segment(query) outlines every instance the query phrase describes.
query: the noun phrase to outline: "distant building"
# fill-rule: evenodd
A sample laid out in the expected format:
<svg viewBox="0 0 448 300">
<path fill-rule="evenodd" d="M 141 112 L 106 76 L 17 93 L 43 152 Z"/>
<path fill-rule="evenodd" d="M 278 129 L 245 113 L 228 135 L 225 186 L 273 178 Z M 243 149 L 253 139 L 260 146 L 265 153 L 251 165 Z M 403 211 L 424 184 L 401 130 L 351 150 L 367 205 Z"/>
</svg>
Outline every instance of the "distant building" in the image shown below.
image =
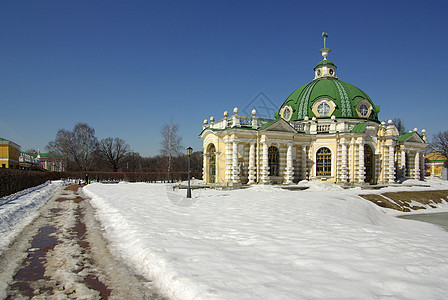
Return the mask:
<svg viewBox="0 0 448 300">
<path fill-rule="evenodd" d="M 64 157 L 59 155 L 56 155 L 48 153 L 39 153 L 37 157 L 40 161 L 40 163 L 43 169 L 53 172 L 61 172 L 65 171 Z"/>
<path fill-rule="evenodd" d="M 13 142 L 3 138 L 0 138 L 0 163 L 2 168 L 4 168 L 19 169 L 19 167 L 20 145 L 17 144 Z"/>
<path fill-rule="evenodd" d="M 439 177 L 442 175 L 442 170 L 447 159 L 444 155 L 438 152 L 431 152 L 425 156 L 426 174 L 426 176 Z"/>
<path fill-rule="evenodd" d="M 21 152 L 20 154 L 19 161 L 19 165 L 21 170 L 42 170 L 42 167 L 40 161 L 37 157 L 37 153 L 29 153 Z"/>
</svg>

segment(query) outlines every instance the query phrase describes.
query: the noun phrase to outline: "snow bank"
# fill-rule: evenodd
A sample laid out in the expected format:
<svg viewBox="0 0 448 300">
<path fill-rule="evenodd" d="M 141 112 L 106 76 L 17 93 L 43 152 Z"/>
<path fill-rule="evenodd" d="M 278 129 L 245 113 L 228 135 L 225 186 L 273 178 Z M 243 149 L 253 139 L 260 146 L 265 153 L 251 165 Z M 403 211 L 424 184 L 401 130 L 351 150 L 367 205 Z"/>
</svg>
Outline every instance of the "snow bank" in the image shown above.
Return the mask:
<svg viewBox="0 0 448 300">
<path fill-rule="evenodd" d="M 303 191 L 287 191 L 268 186 L 257 186 L 243 190 L 223 191 L 209 190 L 193 191 L 193 199 L 185 203 L 183 196 L 186 190 L 172 191 L 167 185 L 157 184 L 132 183 L 116 185 L 90 184 L 82 190 L 90 197 L 114 250 L 169 296 L 178 299 L 310 299 L 323 298 L 356 299 L 390 298 L 399 299 L 444 299 L 448 293 L 448 233 L 431 224 L 399 219 L 385 213 L 386 210 L 358 197 L 359 189 L 341 190 L 330 188 L 326 185 Z"/>
<path fill-rule="evenodd" d="M 3 252 L 4 248 L 9 245 L 12 240 L 17 236 L 25 226 L 31 223 L 38 214 L 38 209 L 49 200 L 56 190 L 57 190 L 65 183 L 62 181 L 53 181 L 31 188 L 19 192 L 11 195 L 0 198 L 0 253 Z"/>
</svg>

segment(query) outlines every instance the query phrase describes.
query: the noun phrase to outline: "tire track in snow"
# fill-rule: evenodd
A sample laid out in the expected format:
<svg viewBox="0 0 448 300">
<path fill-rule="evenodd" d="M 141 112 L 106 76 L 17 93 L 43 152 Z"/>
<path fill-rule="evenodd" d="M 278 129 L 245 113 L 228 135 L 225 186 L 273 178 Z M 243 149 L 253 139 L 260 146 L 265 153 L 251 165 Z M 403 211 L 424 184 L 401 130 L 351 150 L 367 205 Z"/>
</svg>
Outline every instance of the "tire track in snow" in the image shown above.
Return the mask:
<svg viewBox="0 0 448 300">
<path fill-rule="evenodd" d="M 5 280 L 9 286 L 3 295 L 0 291 L 0 298 L 11 299 L 40 299 L 50 297 L 61 299 L 165 299 L 154 291 L 151 283 L 136 275 L 133 271 L 120 262 L 115 260 L 108 250 L 107 242 L 102 235 L 102 229 L 95 219 L 92 208 L 78 190 L 79 186 L 71 185 L 61 191 L 44 206 L 38 219 L 24 229 L 21 235 L 10 248 L 0 259 L 0 281 Z"/>
</svg>

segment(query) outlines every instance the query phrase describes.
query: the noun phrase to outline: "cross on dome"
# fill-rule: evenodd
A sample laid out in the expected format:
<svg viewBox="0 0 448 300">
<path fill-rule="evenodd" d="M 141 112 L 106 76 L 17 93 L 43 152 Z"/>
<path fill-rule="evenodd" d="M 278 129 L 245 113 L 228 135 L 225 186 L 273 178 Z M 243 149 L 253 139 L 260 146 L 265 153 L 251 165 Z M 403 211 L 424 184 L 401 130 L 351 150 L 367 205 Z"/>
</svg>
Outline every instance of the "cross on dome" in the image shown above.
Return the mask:
<svg viewBox="0 0 448 300">
<path fill-rule="evenodd" d="M 328 33 L 322 31 L 322 35 L 324 40 L 324 48 L 320 49 L 320 51 L 323 57 L 322 61 L 318 63 L 314 70 L 315 72 L 315 76 L 314 80 L 318 79 L 327 78 L 333 78 L 337 79 L 336 72 L 336 67 L 333 62 L 327 59 L 328 53 L 332 50 L 326 47 L 326 40 L 328 36 Z"/>
<path fill-rule="evenodd" d="M 324 48 L 320 49 L 320 53 L 321 52 L 324 59 L 325 60 L 327 59 L 328 53 L 332 50 L 326 47 L 326 38 L 328 37 L 328 33 L 324 32 L 322 34 L 324 41 Z"/>
</svg>

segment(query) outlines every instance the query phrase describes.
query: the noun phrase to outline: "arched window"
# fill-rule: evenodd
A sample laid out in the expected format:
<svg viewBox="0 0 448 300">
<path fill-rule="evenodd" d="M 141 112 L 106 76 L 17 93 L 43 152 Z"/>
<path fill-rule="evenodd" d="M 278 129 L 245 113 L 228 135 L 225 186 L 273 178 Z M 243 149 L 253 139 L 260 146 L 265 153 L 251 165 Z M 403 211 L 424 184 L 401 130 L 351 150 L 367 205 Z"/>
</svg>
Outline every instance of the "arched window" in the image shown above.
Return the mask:
<svg viewBox="0 0 448 300">
<path fill-rule="evenodd" d="M 209 182 L 211 183 L 215 183 L 216 177 L 216 149 L 214 145 L 213 144 L 209 146 L 208 156 L 209 162 Z"/>
<path fill-rule="evenodd" d="M 269 175 L 272 176 L 279 176 L 279 152 L 278 148 L 272 146 L 268 148 L 268 153 L 269 171 Z"/>
<path fill-rule="evenodd" d="M 331 176 L 331 163 L 332 165 L 331 158 L 331 153 L 330 149 L 323 147 L 318 150 L 316 154 L 316 176 Z"/>
</svg>

